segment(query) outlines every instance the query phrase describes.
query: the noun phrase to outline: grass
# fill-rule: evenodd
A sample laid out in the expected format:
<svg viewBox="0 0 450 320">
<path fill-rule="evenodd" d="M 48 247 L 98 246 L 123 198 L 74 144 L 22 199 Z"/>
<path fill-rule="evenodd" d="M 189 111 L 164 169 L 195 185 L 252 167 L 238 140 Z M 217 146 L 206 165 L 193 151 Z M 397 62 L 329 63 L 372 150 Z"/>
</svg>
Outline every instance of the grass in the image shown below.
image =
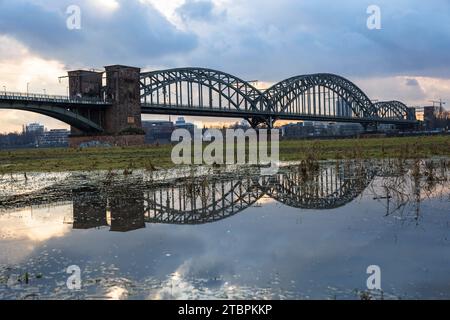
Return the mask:
<svg viewBox="0 0 450 320">
<path fill-rule="evenodd" d="M 28 172 L 33 171 L 48 172 L 88 170 L 135 169 L 140 168 L 151 170 L 155 168 L 168 168 L 173 166 L 171 159 L 172 145 L 163 145 L 160 146 L 97 148 L 33 149 L 25 149 L 0 151 L 0 174 L 19 172 Z M 327 140 L 292 140 L 280 142 L 280 160 L 285 161 L 303 160 L 313 157 L 318 160 L 343 159 L 396 158 L 428 158 L 436 156 L 450 156 L 450 136 L 434 136 L 426 137 L 384 138 Z"/>
<path fill-rule="evenodd" d="M 280 144 L 280 160 L 287 161 L 304 159 L 313 154 L 315 158 L 320 160 L 337 159 L 370 159 L 393 158 L 402 158 L 406 159 L 419 158 L 428 158 L 436 156 L 450 156 L 450 136 L 425 136 L 423 137 L 408 137 L 353 139 L 321 140 L 311 141 L 282 141 Z"/>
</svg>

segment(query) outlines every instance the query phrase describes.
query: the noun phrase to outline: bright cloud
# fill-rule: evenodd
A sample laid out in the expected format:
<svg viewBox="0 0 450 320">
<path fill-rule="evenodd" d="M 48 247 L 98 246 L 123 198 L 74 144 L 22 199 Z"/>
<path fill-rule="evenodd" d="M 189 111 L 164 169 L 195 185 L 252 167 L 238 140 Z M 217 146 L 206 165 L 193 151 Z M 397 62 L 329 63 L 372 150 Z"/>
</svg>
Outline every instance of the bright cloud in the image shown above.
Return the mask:
<svg viewBox="0 0 450 320">
<path fill-rule="evenodd" d="M 64 76 L 66 72 L 64 64 L 55 60 L 46 60 L 32 53 L 22 44 L 10 37 L 6 36 L 0 36 L 0 91 L 25 92 L 28 84 L 29 92 L 36 93 L 43 93 L 44 91 L 49 93 L 63 95 L 67 94 L 67 80 L 58 81 L 60 76 Z M 23 123 L 38 122 L 44 123 L 51 128 L 67 128 L 69 126 L 55 119 L 34 113 L 15 110 L 1 110 L 0 132 L 4 132 L 21 131 Z"/>
</svg>

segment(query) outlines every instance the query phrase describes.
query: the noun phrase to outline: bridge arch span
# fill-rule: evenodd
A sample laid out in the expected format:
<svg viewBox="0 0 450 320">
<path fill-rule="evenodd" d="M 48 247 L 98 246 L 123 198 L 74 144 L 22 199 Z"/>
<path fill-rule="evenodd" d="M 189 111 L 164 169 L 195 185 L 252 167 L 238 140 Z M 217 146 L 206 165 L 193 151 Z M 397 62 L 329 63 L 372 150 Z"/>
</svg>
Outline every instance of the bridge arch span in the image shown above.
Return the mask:
<svg viewBox="0 0 450 320">
<path fill-rule="evenodd" d="M 406 105 L 399 101 L 381 101 L 383 102 L 378 102 L 374 104 L 375 110 L 376 108 L 378 117 L 385 119 L 406 120 L 416 120 L 415 114 L 411 112 L 409 108 Z"/>
<path fill-rule="evenodd" d="M 6 109 L 24 111 L 35 113 L 47 116 L 56 119 L 76 128 L 84 132 L 102 132 L 103 130 L 101 126 L 90 120 L 68 109 L 61 107 L 48 105 L 36 105 L 16 104 L 12 104 L 8 105 L 0 104 L 0 109 Z"/>
<path fill-rule="evenodd" d="M 211 69 L 191 67 L 189 68 L 179 68 L 164 70 L 141 73 L 141 99 L 143 103 L 158 106 L 193 107 L 197 104 L 202 107 L 245 112 L 255 111 L 262 108 L 258 105 L 261 92 L 249 83 L 235 76 L 224 72 Z"/>
<path fill-rule="evenodd" d="M 376 116 L 376 110 L 372 102 L 364 92 L 352 82 L 345 78 L 334 74 L 324 73 L 318 73 L 319 74 L 302 75 L 289 78 L 274 85 L 263 93 L 264 98 L 274 113 L 289 114 L 301 114 L 328 117 L 333 117 L 362 118 L 369 119 Z"/>
</svg>

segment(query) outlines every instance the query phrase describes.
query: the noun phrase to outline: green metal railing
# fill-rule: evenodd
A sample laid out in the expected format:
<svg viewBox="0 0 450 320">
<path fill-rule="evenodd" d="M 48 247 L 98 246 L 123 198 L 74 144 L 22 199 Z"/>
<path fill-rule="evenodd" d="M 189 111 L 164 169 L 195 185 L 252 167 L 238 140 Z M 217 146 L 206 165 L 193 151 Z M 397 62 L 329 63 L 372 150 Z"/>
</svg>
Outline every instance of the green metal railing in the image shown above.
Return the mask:
<svg viewBox="0 0 450 320">
<path fill-rule="evenodd" d="M 97 98 L 79 97 L 72 97 L 57 95 L 40 94 L 32 93 L 14 92 L 0 91 L 0 100 L 12 100 L 31 101 L 48 102 L 59 103 L 82 104 L 92 104 L 105 105 L 109 104 L 108 102 Z"/>
</svg>

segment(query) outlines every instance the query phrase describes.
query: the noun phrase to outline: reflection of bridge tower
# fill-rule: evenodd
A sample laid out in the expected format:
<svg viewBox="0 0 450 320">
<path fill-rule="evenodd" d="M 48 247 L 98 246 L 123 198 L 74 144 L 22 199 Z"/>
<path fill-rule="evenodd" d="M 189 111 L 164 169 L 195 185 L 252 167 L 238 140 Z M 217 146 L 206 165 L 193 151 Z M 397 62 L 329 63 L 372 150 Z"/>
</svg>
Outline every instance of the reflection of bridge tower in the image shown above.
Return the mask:
<svg viewBox="0 0 450 320">
<path fill-rule="evenodd" d="M 95 228 L 103 226 L 107 226 L 106 211 L 106 199 L 102 193 L 96 188 L 85 190 L 73 190 L 73 229 L 86 229 Z"/>
<path fill-rule="evenodd" d="M 132 186 L 121 186 L 121 189 L 104 190 L 93 188 L 77 190 L 73 190 L 73 229 L 87 229 L 108 226 L 108 222 L 110 222 L 110 231 L 117 231 L 122 232 L 145 228 L 144 215 L 144 207 L 142 191 Z M 110 211 L 110 221 L 107 218 L 107 211 Z"/>
<path fill-rule="evenodd" d="M 111 215 L 111 231 L 125 232 L 143 228 L 145 228 L 144 213 L 144 206 L 143 191 L 138 188 L 133 188 L 133 186 L 121 186 L 121 188 L 113 190 L 108 196 L 109 202 L 109 207 Z"/>
</svg>

